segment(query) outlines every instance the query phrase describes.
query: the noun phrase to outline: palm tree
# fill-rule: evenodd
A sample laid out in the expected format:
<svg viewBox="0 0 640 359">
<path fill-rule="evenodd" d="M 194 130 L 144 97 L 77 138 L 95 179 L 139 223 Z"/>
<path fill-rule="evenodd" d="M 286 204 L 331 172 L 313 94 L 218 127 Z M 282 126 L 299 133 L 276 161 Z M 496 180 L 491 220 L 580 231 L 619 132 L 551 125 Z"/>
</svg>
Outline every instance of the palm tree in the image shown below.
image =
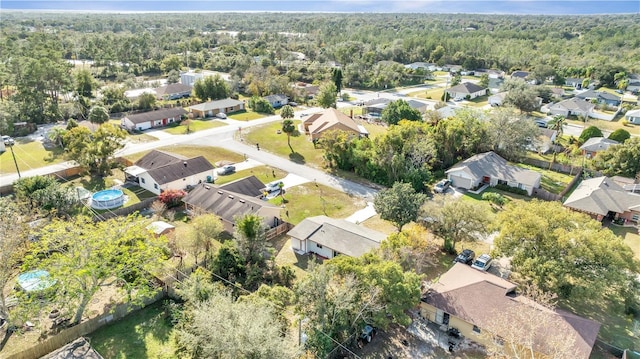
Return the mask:
<svg viewBox="0 0 640 359">
<path fill-rule="evenodd" d="M 288 145 L 292 153 L 294 153 L 294 151 L 290 143 L 290 137 L 292 133 L 296 130 L 295 127 L 294 122 L 290 119 L 285 119 L 282 124 L 282 131 L 287 134 Z"/>
<path fill-rule="evenodd" d="M 548 122 L 549 128 L 553 130 L 557 131 L 556 142 L 555 140 L 553 144 L 552 142 L 553 148 L 553 159 L 552 163 L 556 163 L 557 151 L 557 145 L 556 147 L 557 139 L 560 138 L 563 134 L 563 127 L 565 123 L 566 119 L 564 116 L 560 115 L 555 115 L 552 120 Z"/>
<path fill-rule="evenodd" d="M 61 127 L 54 127 L 47 132 L 47 137 L 50 141 L 54 143 L 60 147 L 64 147 L 64 143 L 63 138 L 67 131 L 65 128 Z"/>
</svg>

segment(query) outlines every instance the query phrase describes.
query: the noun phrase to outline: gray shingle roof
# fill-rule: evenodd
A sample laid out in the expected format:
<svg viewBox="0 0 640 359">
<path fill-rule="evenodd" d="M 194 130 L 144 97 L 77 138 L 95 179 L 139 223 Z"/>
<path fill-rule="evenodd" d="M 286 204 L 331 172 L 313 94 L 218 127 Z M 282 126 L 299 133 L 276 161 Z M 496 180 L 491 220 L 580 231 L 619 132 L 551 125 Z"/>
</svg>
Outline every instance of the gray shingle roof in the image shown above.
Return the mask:
<svg viewBox="0 0 640 359">
<path fill-rule="evenodd" d="M 495 153 L 491 151 L 484 153 L 475 155 L 455 165 L 445 172 L 448 173 L 459 170 L 463 170 L 466 173 L 476 178 L 480 178 L 487 176 L 504 180 L 511 182 L 515 182 L 531 186 L 535 186 L 539 181 L 541 177 L 540 173 L 530 170 L 510 165 L 506 160 Z"/>
<path fill-rule="evenodd" d="M 632 193 L 626 191 L 612 180 L 606 177 L 599 177 L 582 181 L 579 185 L 564 203 L 564 206 L 581 211 L 606 216 L 610 211 L 618 213 L 622 213 L 633 208 L 640 206 L 640 195 Z"/>
<path fill-rule="evenodd" d="M 388 237 L 384 234 L 371 229 L 343 220 L 330 218 L 326 216 L 316 216 L 307 218 L 288 232 L 289 236 L 300 239 L 307 239 L 319 244 L 325 246 L 345 255 L 354 257 L 358 257 L 371 250 L 379 247 L 381 241 Z"/>
<path fill-rule="evenodd" d="M 265 184 L 261 182 L 258 178 L 252 175 L 220 186 L 218 187 L 223 190 L 237 193 L 248 196 L 254 197 L 258 197 L 264 194 L 261 190 L 265 188 Z"/>
<path fill-rule="evenodd" d="M 595 106 L 589 102 L 579 98 L 574 97 L 557 103 L 549 107 L 552 109 L 556 108 L 566 110 L 573 111 L 577 111 L 588 112 L 593 111 Z"/>
<path fill-rule="evenodd" d="M 209 171 L 211 171 L 212 176 L 214 168 L 212 164 L 202 156 L 200 156 L 193 158 L 181 161 L 175 162 L 147 171 L 150 176 L 160 185 L 172 182 L 176 180 Z"/>
<path fill-rule="evenodd" d="M 463 93 L 470 94 L 485 90 L 487 90 L 486 89 L 480 86 L 470 82 L 466 82 L 459 84 L 448 89 L 447 91 L 451 93 L 455 92 L 456 93 Z"/>
<path fill-rule="evenodd" d="M 103 359 L 103 358 L 90 344 L 84 337 L 81 337 L 53 352 L 44 356 L 40 359 Z"/>
<path fill-rule="evenodd" d="M 620 143 L 619 142 L 602 137 L 592 137 L 585 142 L 579 149 L 591 152 L 596 152 L 603 151 L 607 149 L 612 145 L 616 145 Z"/>
<path fill-rule="evenodd" d="M 613 101 L 620 101 L 621 97 L 612 94 L 604 91 L 596 91 L 592 89 L 589 90 L 584 92 L 577 95 L 576 96 L 576 97 L 589 100 L 590 99 L 603 99 Z"/>
<path fill-rule="evenodd" d="M 151 170 L 160 167 L 168 165 L 175 162 L 181 162 L 187 159 L 186 157 L 176 154 L 168 153 L 163 151 L 157 150 L 153 150 L 135 162 L 135 165 L 139 167 L 147 170 Z"/>
<path fill-rule="evenodd" d="M 156 88 L 155 91 L 158 96 L 161 96 L 166 94 L 168 95 L 186 92 L 190 92 L 193 88 L 190 86 L 179 83 L 173 83 L 167 85 Z"/>
<path fill-rule="evenodd" d="M 147 122 L 154 121 L 171 118 L 176 118 L 187 113 L 184 109 L 180 107 L 174 108 L 168 108 L 151 111 L 132 115 L 125 116 L 128 120 L 135 124 L 143 123 Z"/>
<path fill-rule="evenodd" d="M 191 106 L 190 105 L 190 109 L 194 109 L 200 111 L 206 112 L 215 109 L 220 109 L 224 108 L 233 107 L 243 104 L 243 102 L 235 99 L 228 98 L 223 100 L 211 101 Z"/>
</svg>

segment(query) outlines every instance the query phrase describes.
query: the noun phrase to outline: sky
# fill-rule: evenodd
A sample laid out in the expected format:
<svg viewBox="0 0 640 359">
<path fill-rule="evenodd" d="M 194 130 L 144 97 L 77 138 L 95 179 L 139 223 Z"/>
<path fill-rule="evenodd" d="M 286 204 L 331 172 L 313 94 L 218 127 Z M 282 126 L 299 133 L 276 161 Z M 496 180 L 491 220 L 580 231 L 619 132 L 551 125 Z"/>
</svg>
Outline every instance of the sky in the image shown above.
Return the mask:
<svg viewBox="0 0 640 359">
<path fill-rule="evenodd" d="M 172 12 L 179 11 L 203 12 L 207 11 L 226 12 L 266 11 L 283 12 L 358 12 L 413 13 L 474 13 L 497 14 L 529 14 L 552 15 L 579 14 L 614 14 L 631 13 L 640 14 L 640 0 L 558 0 L 554 1 L 540 0 L 500 0 L 496 1 L 484 0 L 347 0 L 338 1 L 332 0 L 319 1 L 315 0 L 283 0 L 239 0 L 231 1 L 209 0 L 192 1 L 158 0 L 104 0 L 100 1 L 86 0 L 41 0 L 37 1 L 27 0 L 0 0 L 0 10 L 44 10 L 136 12 L 168 11 Z"/>
</svg>

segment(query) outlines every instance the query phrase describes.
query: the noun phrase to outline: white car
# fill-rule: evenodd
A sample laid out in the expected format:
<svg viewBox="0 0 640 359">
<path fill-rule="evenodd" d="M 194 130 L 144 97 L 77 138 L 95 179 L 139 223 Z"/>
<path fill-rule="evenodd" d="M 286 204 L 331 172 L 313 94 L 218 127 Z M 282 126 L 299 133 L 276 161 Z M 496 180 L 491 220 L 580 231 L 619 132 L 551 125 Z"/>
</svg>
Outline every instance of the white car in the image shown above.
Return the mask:
<svg viewBox="0 0 640 359">
<path fill-rule="evenodd" d="M 7 135 L 3 135 L 2 138 L 3 141 L 5 145 L 9 146 L 13 146 L 15 143 L 14 139 Z"/>
<path fill-rule="evenodd" d="M 492 258 L 487 254 L 482 254 L 480 257 L 476 258 L 471 267 L 482 271 L 486 271 L 491 267 L 492 263 Z"/>
<path fill-rule="evenodd" d="M 222 119 L 226 119 L 227 117 L 227 115 L 225 113 L 221 112 L 220 112 L 216 114 L 216 117 Z"/>
<path fill-rule="evenodd" d="M 269 193 L 275 192 L 280 190 L 281 187 L 280 187 L 283 182 L 278 180 L 276 181 L 274 181 L 267 184 L 265 189 L 263 190 Z"/>
</svg>

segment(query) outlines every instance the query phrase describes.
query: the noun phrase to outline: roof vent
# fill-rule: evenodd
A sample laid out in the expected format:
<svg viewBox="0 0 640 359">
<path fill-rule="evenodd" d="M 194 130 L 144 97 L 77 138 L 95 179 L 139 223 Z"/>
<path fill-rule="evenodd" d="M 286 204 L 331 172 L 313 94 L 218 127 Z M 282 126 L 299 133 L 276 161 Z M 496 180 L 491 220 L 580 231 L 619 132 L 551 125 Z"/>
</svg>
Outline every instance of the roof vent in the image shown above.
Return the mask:
<svg viewBox="0 0 640 359">
<path fill-rule="evenodd" d="M 206 185 L 204 186 L 206 190 L 208 190 L 212 187 Z"/>
<path fill-rule="evenodd" d="M 241 203 L 245 203 L 246 201 L 243 199 L 239 199 L 240 204 Z"/>
<path fill-rule="evenodd" d="M 187 161 L 184 161 L 183 163 L 184 167 L 187 167 Z"/>
<path fill-rule="evenodd" d="M 222 195 L 224 193 L 222 191 L 218 191 L 218 194 Z"/>
<path fill-rule="evenodd" d="M 234 199 L 234 196 L 233 195 L 229 195 L 228 198 L 233 199 Z"/>
</svg>

